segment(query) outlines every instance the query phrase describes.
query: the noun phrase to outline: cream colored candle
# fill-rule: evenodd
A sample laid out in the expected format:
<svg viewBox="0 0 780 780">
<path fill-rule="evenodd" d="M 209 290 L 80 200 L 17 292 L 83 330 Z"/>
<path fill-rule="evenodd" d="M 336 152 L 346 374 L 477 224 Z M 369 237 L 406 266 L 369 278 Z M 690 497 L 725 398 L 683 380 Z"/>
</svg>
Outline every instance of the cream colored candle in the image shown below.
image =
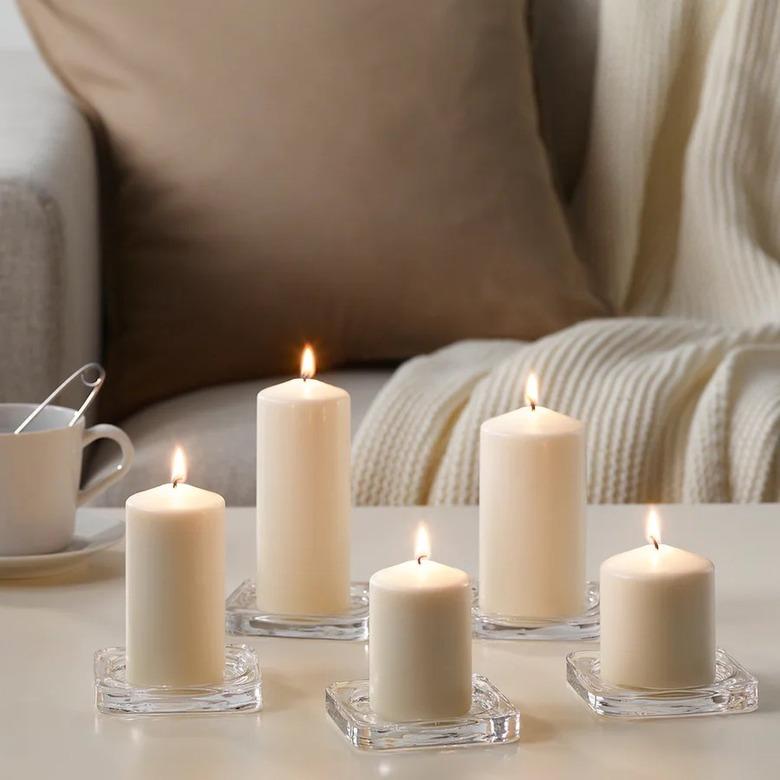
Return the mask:
<svg viewBox="0 0 780 780">
<path fill-rule="evenodd" d="M 133 495 L 126 501 L 126 608 L 127 680 L 137 686 L 167 685 L 182 686 L 221 681 L 224 669 L 224 500 L 220 495 L 183 483 L 186 476 L 183 454 L 177 449 L 171 482 Z"/>
<path fill-rule="evenodd" d="M 585 572 L 585 471 L 584 426 L 580 421 L 537 405 L 537 382 L 532 373 L 525 392 L 530 405 L 486 421 L 481 425 L 479 524 L 480 548 L 479 601 L 483 614 L 542 619 L 578 615 L 584 610 Z"/>
<path fill-rule="evenodd" d="M 652 510 L 648 516 L 648 545 L 608 558 L 601 566 L 600 582 L 601 604 L 601 639 L 600 662 L 602 679 L 611 684 L 632 688 L 681 688 L 711 683 L 714 677 L 715 649 L 714 567 L 710 561 L 696 554 L 660 543 L 660 524 L 656 513 Z"/>
<path fill-rule="evenodd" d="M 420 528 L 415 559 L 376 572 L 370 579 L 369 692 L 371 708 L 383 719 L 392 721 L 435 720 L 466 714 L 471 706 L 471 592 L 468 575 L 462 571 L 430 560 L 426 532 Z"/>
<path fill-rule="evenodd" d="M 304 615 L 328 615 L 346 612 L 349 606 L 350 526 L 350 398 L 346 391 L 314 379 L 314 355 L 307 346 L 302 360 L 301 377 L 262 390 L 257 396 L 257 527 L 258 563 L 256 584 L 258 608 L 277 614 Z"/>
</svg>

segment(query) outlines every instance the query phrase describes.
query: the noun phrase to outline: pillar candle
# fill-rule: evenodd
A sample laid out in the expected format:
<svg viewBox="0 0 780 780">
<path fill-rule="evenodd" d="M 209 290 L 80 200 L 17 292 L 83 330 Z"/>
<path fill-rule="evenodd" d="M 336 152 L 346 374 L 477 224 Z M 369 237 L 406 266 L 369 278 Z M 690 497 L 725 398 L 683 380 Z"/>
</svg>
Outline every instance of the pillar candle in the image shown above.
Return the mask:
<svg viewBox="0 0 780 780">
<path fill-rule="evenodd" d="M 126 603 L 127 681 L 136 686 L 186 686 L 221 681 L 224 673 L 224 499 L 219 495 L 185 483 L 183 456 L 178 450 L 171 482 L 133 495 L 126 501 Z"/>
<path fill-rule="evenodd" d="M 584 425 L 579 421 L 536 404 L 536 378 L 531 374 L 526 392 L 528 406 L 488 420 L 481 425 L 479 521 L 480 557 L 479 597 L 481 611 L 486 614 L 544 619 L 579 615 L 584 609 L 585 575 L 585 470 Z"/>
<path fill-rule="evenodd" d="M 398 722 L 418 720 L 439 720 L 466 714 L 471 706 L 471 591 L 467 573 L 430 560 L 425 530 L 418 531 L 417 558 L 376 572 L 370 579 L 369 696 L 372 710 L 383 719 Z"/>
<path fill-rule="evenodd" d="M 648 544 L 609 558 L 602 564 L 600 578 L 601 602 L 601 676 L 605 682 L 629 688 L 674 689 L 708 684 L 713 681 L 715 668 L 714 567 L 709 560 L 696 554 L 661 543 L 657 514 L 650 512 L 648 518 Z"/>
<path fill-rule="evenodd" d="M 328 615 L 345 613 L 349 607 L 350 519 L 350 398 L 346 391 L 313 378 L 315 366 L 313 352 L 307 346 L 302 360 L 301 377 L 262 390 L 257 397 L 257 570 L 256 588 L 258 607 L 275 614 L 304 615 Z"/>
</svg>

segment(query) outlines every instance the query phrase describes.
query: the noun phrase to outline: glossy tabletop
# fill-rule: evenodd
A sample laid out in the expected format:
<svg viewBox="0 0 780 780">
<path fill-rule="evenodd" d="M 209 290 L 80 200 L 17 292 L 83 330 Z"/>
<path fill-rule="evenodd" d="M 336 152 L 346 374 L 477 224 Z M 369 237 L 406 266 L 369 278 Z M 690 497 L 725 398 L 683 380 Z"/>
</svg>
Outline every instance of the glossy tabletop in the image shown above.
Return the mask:
<svg viewBox="0 0 780 780">
<path fill-rule="evenodd" d="M 521 741 L 510 745 L 413 752 L 359 752 L 349 745 L 324 713 L 323 688 L 332 681 L 367 677 L 367 647 L 362 643 L 275 639 L 246 639 L 259 651 L 263 668 L 265 709 L 259 714 L 129 718 L 99 715 L 94 709 L 92 655 L 96 648 L 124 644 L 123 554 L 121 545 L 99 553 L 79 567 L 48 579 L 0 581 L 0 778 L 188 778 L 434 778 L 715 778 L 780 776 L 780 506 L 663 506 L 664 541 L 704 554 L 716 562 L 718 642 L 760 678 L 761 702 L 758 713 L 672 720 L 618 722 L 595 717 L 565 685 L 564 654 L 591 643 L 475 641 L 473 670 L 489 677 L 522 709 Z M 430 522 L 434 559 L 477 572 L 477 513 L 475 508 L 371 508 L 355 510 L 353 525 L 353 578 L 366 579 L 375 569 L 410 558 L 415 524 L 423 517 Z M 596 507 L 589 510 L 588 573 L 593 578 L 603 557 L 642 544 L 643 507 Z M 254 510 L 228 510 L 226 592 L 252 574 L 254 563 Z M 80 517 L 88 523 L 123 516 L 120 510 L 90 509 Z"/>
</svg>

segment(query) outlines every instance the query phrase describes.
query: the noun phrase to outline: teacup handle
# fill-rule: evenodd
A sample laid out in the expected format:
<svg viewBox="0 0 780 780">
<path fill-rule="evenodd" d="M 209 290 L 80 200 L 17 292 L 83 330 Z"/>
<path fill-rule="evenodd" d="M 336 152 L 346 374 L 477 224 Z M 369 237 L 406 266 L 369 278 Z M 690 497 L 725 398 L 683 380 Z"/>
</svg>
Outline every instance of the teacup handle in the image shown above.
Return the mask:
<svg viewBox="0 0 780 780">
<path fill-rule="evenodd" d="M 77 498 L 77 506 L 82 505 L 119 480 L 126 474 L 132 464 L 134 456 L 134 448 L 128 435 L 118 427 L 108 424 L 98 424 L 84 431 L 82 439 L 82 449 L 99 439 L 104 438 L 109 439 L 117 443 L 121 450 L 121 460 L 110 473 L 103 477 L 90 481 L 84 488 L 79 491 Z"/>
</svg>

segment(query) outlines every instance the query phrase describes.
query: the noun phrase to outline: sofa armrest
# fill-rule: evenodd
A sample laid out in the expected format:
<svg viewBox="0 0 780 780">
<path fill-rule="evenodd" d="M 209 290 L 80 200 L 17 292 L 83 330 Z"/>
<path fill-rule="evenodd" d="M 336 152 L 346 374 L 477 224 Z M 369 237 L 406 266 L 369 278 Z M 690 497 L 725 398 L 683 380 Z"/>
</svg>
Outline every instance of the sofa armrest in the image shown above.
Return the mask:
<svg viewBox="0 0 780 780">
<path fill-rule="evenodd" d="M 91 133 L 84 117 L 50 75 L 37 53 L 27 51 L 0 51 L 0 401 L 29 401 L 39 399 L 81 363 L 99 358 L 100 328 L 97 172 Z"/>
</svg>

